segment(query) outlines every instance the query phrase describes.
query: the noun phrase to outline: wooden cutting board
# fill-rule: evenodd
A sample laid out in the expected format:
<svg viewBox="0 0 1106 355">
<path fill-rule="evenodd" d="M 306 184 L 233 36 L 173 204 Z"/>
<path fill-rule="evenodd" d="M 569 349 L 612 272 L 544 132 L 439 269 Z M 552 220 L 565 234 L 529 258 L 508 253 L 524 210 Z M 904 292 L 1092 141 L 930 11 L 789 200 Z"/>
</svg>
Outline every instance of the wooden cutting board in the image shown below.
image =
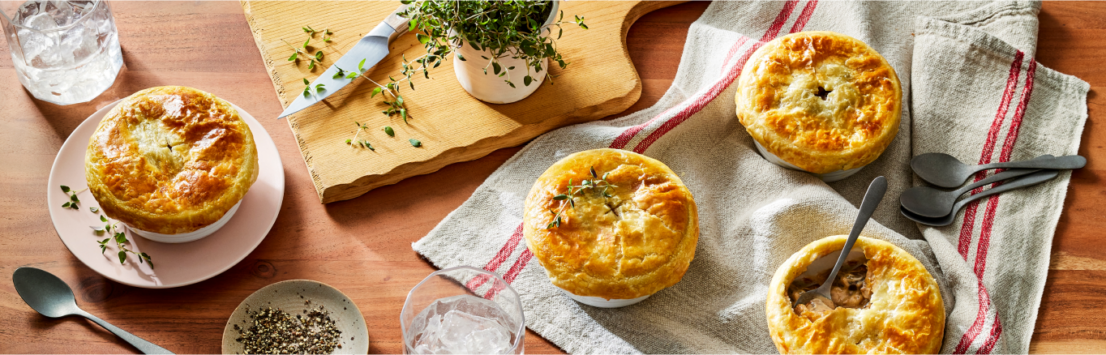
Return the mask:
<svg viewBox="0 0 1106 355">
<path fill-rule="evenodd" d="M 380 113 L 386 108 L 379 97 L 369 98 L 374 85 L 363 79 L 358 79 L 322 102 L 287 118 L 321 201 L 326 203 L 354 198 L 378 187 L 396 183 L 408 177 L 434 172 L 449 164 L 477 159 L 497 149 L 521 144 L 547 131 L 567 125 L 594 120 L 624 111 L 640 97 L 641 83 L 625 47 L 625 35 L 633 22 L 646 13 L 679 2 L 625 1 L 563 1 L 560 6 L 567 21 L 577 15 L 584 16 L 590 29 L 585 31 L 571 23 L 565 23 L 563 36 L 556 45 L 569 65 L 564 71 L 554 65 L 555 85 L 544 84 L 530 97 L 513 104 L 488 104 L 471 97 L 457 82 L 451 60 L 443 61 L 441 66 L 431 71 L 430 79 L 416 78 L 414 91 L 402 90 L 410 114 L 407 124 L 399 116 L 387 117 Z M 260 52 L 280 100 L 285 107 L 303 92 L 303 78 L 312 81 L 378 23 L 399 6 L 399 2 L 334 1 L 330 2 L 254 1 L 243 0 L 242 6 Z M 413 34 L 396 39 L 390 46 L 391 53 L 368 76 L 381 83 L 389 76 L 399 77 L 402 53 L 412 59 L 426 53 Z M 319 34 L 311 42 L 324 52 L 323 64 L 310 71 L 306 61 L 289 62 L 293 49 L 283 41 L 300 46 L 307 38 L 302 26 L 333 31 L 332 42 L 324 44 Z M 352 147 L 344 142 L 354 137 L 357 127 L 357 122 L 370 127 L 358 134 L 358 140 L 367 139 L 376 151 Z M 385 126 L 393 127 L 396 137 L 390 137 L 381 130 Z M 422 147 L 417 148 L 408 143 L 410 138 L 421 140 Z"/>
</svg>

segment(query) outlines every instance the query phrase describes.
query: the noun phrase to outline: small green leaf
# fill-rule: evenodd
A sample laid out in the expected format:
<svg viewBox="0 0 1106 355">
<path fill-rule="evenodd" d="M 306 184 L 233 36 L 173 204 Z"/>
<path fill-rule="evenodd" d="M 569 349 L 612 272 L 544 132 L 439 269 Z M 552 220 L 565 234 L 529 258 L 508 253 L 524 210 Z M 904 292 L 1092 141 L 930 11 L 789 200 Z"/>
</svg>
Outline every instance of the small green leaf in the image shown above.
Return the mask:
<svg viewBox="0 0 1106 355">
<path fill-rule="evenodd" d="M 392 127 L 388 126 L 385 126 L 383 129 L 385 133 L 391 137 L 395 137 L 395 133 Z"/>
<path fill-rule="evenodd" d="M 95 213 L 99 213 L 99 208 L 95 207 L 96 206 L 92 206 L 88 209 L 90 209 L 90 212 Z"/>
<path fill-rule="evenodd" d="M 459 53 L 457 53 L 456 56 L 460 61 L 468 61 Z M 438 63 L 440 64 L 440 60 Z M 437 65 L 434 66 L 437 67 Z"/>
<path fill-rule="evenodd" d="M 125 251 L 119 251 L 118 253 L 118 257 L 120 261 L 121 264 L 124 264 L 127 258 L 127 255 Z"/>
<path fill-rule="evenodd" d="M 553 197 L 553 200 L 564 200 L 568 199 L 568 195 L 562 194 L 560 194 Z"/>
<path fill-rule="evenodd" d="M 598 176 L 594 168 L 595 167 L 591 167 L 590 169 L 590 173 L 593 178 L 598 178 Z"/>
<path fill-rule="evenodd" d="M 407 122 L 408 115 L 407 114 L 407 110 L 405 109 L 401 109 L 400 112 L 405 123 Z M 421 143 L 420 144 L 421 146 Z"/>
<path fill-rule="evenodd" d="M 349 72 L 346 76 L 347 79 L 354 79 L 358 77 L 359 76 L 358 73 L 354 72 Z"/>
<path fill-rule="evenodd" d="M 314 56 L 315 56 L 316 60 L 320 61 L 323 59 L 323 55 L 324 56 L 322 51 L 317 51 Z"/>
<path fill-rule="evenodd" d="M 302 79 L 305 85 L 310 85 L 310 82 L 305 78 Z"/>
<path fill-rule="evenodd" d="M 527 86 L 531 84 L 533 80 L 534 79 L 530 76 L 528 75 L 524 77 L 524 85 Z"/>
<path fill-rule="evenodd" d="M 310 87 L 306 87 L 303 92 L 303 96 L 306 98 L 309 98 L 310 96 Z"/>
<path fill-rule="evenodd" d="M 70 202 L 67 202 L 62 205 L 63 208 L 69 208 L 71 204 Z"/>
<path fill-rule="evenodd" d="M 295 61 L 297 58 L 299 53 L 298 52 L 294 52 L 288 59 L 288 61 Z"/>
<path fill-rule="evenodd" d="M 80 201 L 79 200 L 75 193 L 74 195 L 70 195 L 70 199 L 71 201 L 76 203 Z"/>
<path fill-rule="evenodd" d="M 102 254 L 103 255 L 106 251 L 106 247 L 107 249 L 106 245 L 102 244 L 100 246 Z"/>
<path fill-rule="evenodd" d="M 348 145 L 351 144 L 351 139 L 346 139 L 345 143 Z"/>
<path fill-rule="evenodd" d="M 364 70 L 364 65 L 366 61 L 366 59 L 362 59 L 359 63 L 358 66 L 358 70 L 359 72 L 363 72 Z"/>
<path fill-rule="evenodd" d="M 413 139 L 409 139 L 410 144 L 414 147 L 421 147 L 422 145 L 421 141 L 411 138 Z"/>
<path fill-rule="evenodd" d="M 302 47 L 305 49 L 307 48 L 310 40 L 310 38 L 309 38 L 303 43 Z"/>
<path fill-rule="evenodd" d="M 502 69 L 502 68 L 498 62 L 494 62 L 492 63 L 493 67 L 493 73 L 499 75 Z"/>
<path fill-rule="evenodd" d="M 430 37 L 421 33 L 417 34 L 417 36 L 418 41 L 422 44 L 425 44 L 429 42 L 430 38 Z"/>
<path fill-rule="evenodd" d="M 124 233 L 118 232 L 114 235 L 115 242 L 121 244 L 125 243 L 128 241 Z"/>
<path fill-rule="evenodd" d="M 309 70 L 313 70 L 315 67 L 316 60 L 312 60 L 309 64 L 308 68 Z"/>
<path fill-rule="evenodd" d="M 95 226 L 90 226 L 90 227 L 95 233 L 99 234 L 104 232 L 104 228 L 103 227 Z"/>
<path fill-rule="evenodd" d="M 69 187 L 65 185 L 61 185 L 60 187 L 62 191 L 67 193 L 71 191 L 70 187 Z"/>
<path fill-rule="evenodd" d="M 376 89 L 375 87 L 371 94 L 370 98 L 374 97 L 382 92 L 382 88 L 378 87 Z"/>
<path fill-rule="evenodd" d="M 108 219 L 104 216 L 101 215 L 100 218 L 101 221 L 104 222 L 108 222 Z"/>
</svg>

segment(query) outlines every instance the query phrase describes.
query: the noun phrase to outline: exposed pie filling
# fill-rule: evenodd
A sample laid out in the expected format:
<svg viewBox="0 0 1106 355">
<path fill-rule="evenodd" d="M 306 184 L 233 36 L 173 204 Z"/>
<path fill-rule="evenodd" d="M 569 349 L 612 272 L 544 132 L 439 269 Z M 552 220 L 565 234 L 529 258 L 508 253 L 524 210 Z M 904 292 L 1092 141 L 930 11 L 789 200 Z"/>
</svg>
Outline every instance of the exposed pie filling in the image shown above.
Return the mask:
<svg viewBox="0 0 1106 355">
<path fill-rule="evenodd" d="M 866 265 L 867 260 L 862 261 L 847 261 L 833 281 L 831 289 L 831 300 L 836 307 L 851 308 L 865 308 L 868 304 L 872 294 L 870 286 L 872 277 Z M 793 305 L 803 293 L 807 291 L 816 289 L 822 284 L 817 280 L 825 280 L 831 270 L 827 270 L 812 278 L 807 277 L 795 280 L 788 286 L 788 295 Z M 817 297 L 807 303 L 794 305 L 795 314 L 802 315 L 809 313 L 818 314 L 833 310 L 825 301 L 824 298 Z"/>
</svg>

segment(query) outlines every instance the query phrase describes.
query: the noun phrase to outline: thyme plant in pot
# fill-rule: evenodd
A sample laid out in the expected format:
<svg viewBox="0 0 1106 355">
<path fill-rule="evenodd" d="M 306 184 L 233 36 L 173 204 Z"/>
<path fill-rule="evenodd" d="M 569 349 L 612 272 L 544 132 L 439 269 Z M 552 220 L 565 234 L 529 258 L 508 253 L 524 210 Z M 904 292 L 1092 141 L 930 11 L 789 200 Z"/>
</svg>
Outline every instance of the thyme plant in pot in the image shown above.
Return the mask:
<svg viewBox="0 0 1106 355">
<path fill-rule="evenodd" d="M 519 101 L 530 95 L 548 78 L 551 84 L 553 77 L 548 70 L 551 61 L 563 69 L 569 65 L 557 51 L 556 42 L 564 32 L 561 26 L 564 14 L 556 0 L 460 1 L 433 0 L 404 1 L 408 6 L 403 16 L 410 20 L 410 31 L 415 32 L 420 43 L 424 44 L 427 54 L 403 65 L 403 73 L 409 82 L 412 75 L 421 70 L 428 78 L 427 69 L 440 65 L 442 59 L 453 55 L 455 73 L 462 87 L 474 97 L 486 102 L 499 104 Z M 583 17 L 575 16 L 575 24 L 587 30 Z"/>
</svg>

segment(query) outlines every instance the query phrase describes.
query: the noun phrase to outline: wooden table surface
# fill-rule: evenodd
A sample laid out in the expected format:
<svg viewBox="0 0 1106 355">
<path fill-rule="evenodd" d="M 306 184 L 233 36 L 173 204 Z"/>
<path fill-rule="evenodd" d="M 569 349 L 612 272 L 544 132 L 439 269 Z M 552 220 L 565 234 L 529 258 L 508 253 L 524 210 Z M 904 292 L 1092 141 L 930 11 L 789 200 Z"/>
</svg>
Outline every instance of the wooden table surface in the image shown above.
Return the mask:
<svg viewBox="0 0 1106 355">
<path fill-rule="evenodd" d="M 452 165 L 434 174 L 412 178 L 349 201 L 321 206 L 285 121 L 260 120 L 276 143 L 285 164 L 286 190 L 279 218 L 265 241 L 248 257 L 218 277 L 190 286 L 166 290 L 139 289 L 112 282 L 81 264 L 61 243 L 50 221 L 46 206 L 47 175 L 58 149 L 75 127 L 98 108 L 143 88 L 161 85 L 190 85 L 228 99 L 260 118 L 277 116 L 281 111 L 238 2 L 112 2 L 127 66 L 112 88 L 92 103 L 62 107 L 34 100 L 20 86 L 9 55 L 0 55 L 0 132 L 0 353 L 127 353 L 136 351 L 106 331 L 81 318 L 49 319 L 38 315 L 21 301 L 8 276 L 19 266 L 36 266 L 58 275 L 75 289 L 80 307 L 142 337 L 178 353 L 219 353 L 224 322 L 240 301 L 259 288 L 284 279 L 305 278 L 327 282 L 351 296 L 366 316 L 373 353 L 402 353 L 398 315 L 408 290 L 435 269 L 416 255 L 409 245 L 430 231 L 448 213 L 460 205 L 488 175 L 520 148 L 503 149 L 476 161 Z M 1106 163 L 1106 127 L 1100 122 L 1106 114 L 1106 25 L 1106 3 L 1045 3 L 1040 16 L 1039 61 L 1046 66 L 1087 80 L 1092 86 L 1088 101 L 1090 113 L 1079 152 L 1090 159 L 1087 167 L 1074 173 L 1054 243 L 1051 266 L 1031 348 L 1032 352 L 1106 352 L 1106 210 Z M 690 3 L 648 14 L 630 29 L 628 41 L 631 55 L 644 83 L 642 99 L 626 113 L 654 104 L 674 78 L 688 27 L 708 4 Z M 556 347 L 529 331 L 525 341 L 527 353 L 560 352 Z"/>
</svg>

